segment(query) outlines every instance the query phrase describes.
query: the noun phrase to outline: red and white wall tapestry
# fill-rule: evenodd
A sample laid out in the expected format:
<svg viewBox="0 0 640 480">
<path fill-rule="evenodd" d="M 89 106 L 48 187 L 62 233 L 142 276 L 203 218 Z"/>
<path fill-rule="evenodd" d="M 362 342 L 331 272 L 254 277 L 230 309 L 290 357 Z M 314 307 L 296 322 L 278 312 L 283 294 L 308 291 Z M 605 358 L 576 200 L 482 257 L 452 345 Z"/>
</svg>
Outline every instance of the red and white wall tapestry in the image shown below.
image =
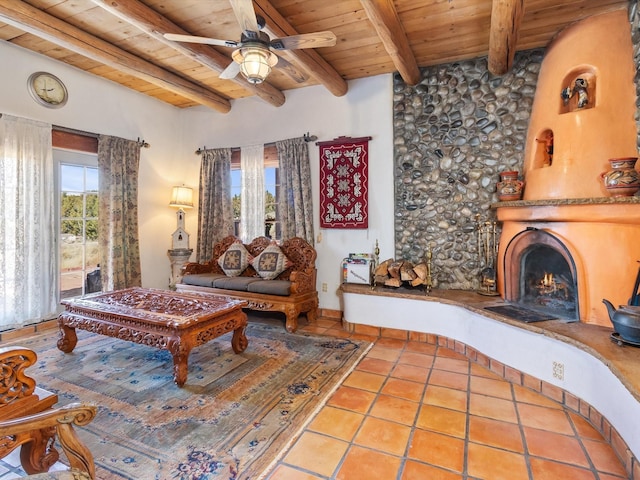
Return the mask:
<svg viewBox="0 0 640 480">
<path fill-rule="evenodd" d="M 320 228 L 368 228 L 368 142 L 372 137 L 353 138 L 345 137 L 339 137 L 331 141 L 318 142 L 320 149 Z"/>
</svg>

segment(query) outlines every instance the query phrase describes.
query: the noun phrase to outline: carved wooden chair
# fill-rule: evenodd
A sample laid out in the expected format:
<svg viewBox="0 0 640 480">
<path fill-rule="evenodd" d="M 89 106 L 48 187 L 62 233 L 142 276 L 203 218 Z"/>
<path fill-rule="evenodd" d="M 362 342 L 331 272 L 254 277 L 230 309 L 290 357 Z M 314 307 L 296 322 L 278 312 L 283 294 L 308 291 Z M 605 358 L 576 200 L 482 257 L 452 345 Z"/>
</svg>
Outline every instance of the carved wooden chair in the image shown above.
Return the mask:
<svg viewBox="0 0 640 480">
<path fill-rule="evenodd" d="M 35 380 L 25 374 L 25 369 L 36 362 L 37 357 L 34 351 L 21 347 L 0 348 L 0 459 L 4 457 L 20 446 L 21 467 L 29 474 L 29 478 L 46 479 L 71 479 L 78 480 L 95 478 L 95 469 L 92 454 L 80 440 L 72 425 L 86 425 L 94 418 L 97 410 L 95 406 L 76 403 L 56 408 L 52 407 L 57 401 L 58 396 L 35 386 Z M 56 436 L 68 460 L 71 469 L 67 471 L 47 472 L 58 459 L 59 455 L 53 444 Z"/>
</svg>

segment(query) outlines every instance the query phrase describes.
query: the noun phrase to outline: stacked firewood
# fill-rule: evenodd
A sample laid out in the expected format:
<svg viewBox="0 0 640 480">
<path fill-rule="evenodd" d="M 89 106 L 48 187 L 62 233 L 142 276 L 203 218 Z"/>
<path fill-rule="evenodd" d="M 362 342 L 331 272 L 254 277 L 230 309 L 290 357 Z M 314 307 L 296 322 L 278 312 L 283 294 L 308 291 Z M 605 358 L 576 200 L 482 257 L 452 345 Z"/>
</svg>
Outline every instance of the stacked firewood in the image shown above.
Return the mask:
<svg viewBox="0 0 640 480">
<path fill-rule="evenodd" d="M 387 259 L 379 264 L 374 272 L 374 285 L 383 285 L 389 287 L 400 287 L 404 285 L 415 287 L 423 286 L 430 288 L 432 284 L 429 265 L 424 262 L 415 265 L 411 262 L 402 260 Z"/>
</svg>

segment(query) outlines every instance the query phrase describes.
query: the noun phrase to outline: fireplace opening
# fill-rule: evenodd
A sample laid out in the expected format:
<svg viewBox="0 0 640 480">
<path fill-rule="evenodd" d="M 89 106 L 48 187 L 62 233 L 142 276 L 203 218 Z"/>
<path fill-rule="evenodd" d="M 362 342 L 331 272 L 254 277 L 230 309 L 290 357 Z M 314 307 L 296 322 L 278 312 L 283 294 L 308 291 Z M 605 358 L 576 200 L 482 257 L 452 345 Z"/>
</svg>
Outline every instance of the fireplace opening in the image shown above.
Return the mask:
<svg viewBox="0 0 640 480">
<path fill-rule="evenodd" d="M 578 279 L 575 263 L 569 251 L 560 239 L 546 231 L 533 228 L 528 228 L 511 239 L 506 249 L 504 258 L 505 300 L 533 310 L 552 315 L 558 318 L 576 322 L 579 318 Z"/>
<path fill-rule="evenodd" d="M 521 295 L 519 301 L 522 305 L 547 313 L 552 313 L 566 319 L 577 319 L 577 293 L 576 284 L 567 261 L 563 255 L 548 245 L 533 245 L 523 252 L 521 258 L 520 291 Z"/>
</svg>

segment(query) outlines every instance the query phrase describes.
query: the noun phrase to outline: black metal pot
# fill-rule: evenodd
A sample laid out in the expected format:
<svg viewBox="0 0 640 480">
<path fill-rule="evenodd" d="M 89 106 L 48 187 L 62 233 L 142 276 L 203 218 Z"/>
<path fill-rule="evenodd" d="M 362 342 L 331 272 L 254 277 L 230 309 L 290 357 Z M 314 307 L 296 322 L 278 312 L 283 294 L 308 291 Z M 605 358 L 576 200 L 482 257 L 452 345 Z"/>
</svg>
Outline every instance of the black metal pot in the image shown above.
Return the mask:
<svg viewBox="0 0 640 480">
<path fill-rule="evenodd" d="M 615 330 L 623 339 L 633 343 L 640 343 L 640 306 L 635 306 L 621 305 L 617 311 L 608 300 L 603 299 L 603 303 L 606 305 L 609 315 L 611 321 Z"/>
</svg>

